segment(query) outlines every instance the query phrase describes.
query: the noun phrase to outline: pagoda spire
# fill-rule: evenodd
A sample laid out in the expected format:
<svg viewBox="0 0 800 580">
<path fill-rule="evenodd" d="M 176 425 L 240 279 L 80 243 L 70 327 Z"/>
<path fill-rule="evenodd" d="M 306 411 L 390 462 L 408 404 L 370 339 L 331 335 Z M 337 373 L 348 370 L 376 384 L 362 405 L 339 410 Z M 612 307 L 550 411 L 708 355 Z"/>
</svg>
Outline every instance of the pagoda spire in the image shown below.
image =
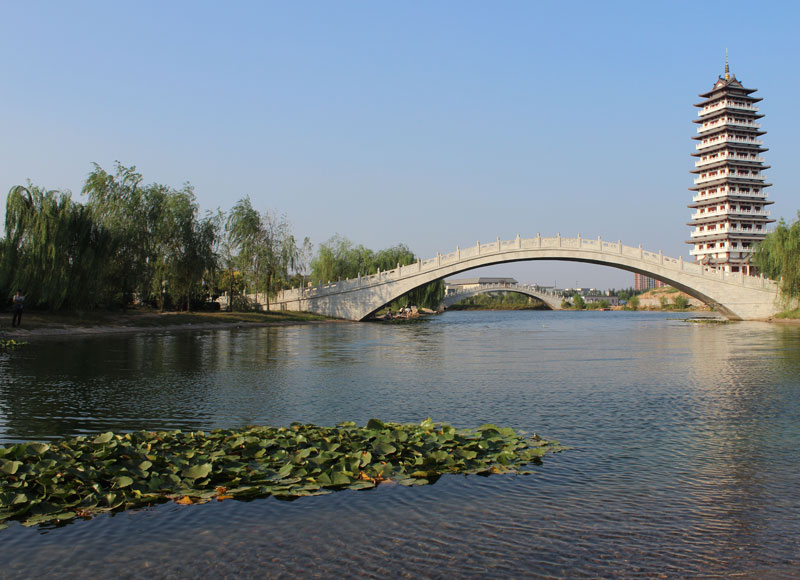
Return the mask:
<svg viewBox="0 0 800 580">
<path fill-rule="evenodd" d="M 728 57 L 728 50 L 726 47 L 725 52 L 725 80 L 730 80 L 729 68 Z"/>
</svg>

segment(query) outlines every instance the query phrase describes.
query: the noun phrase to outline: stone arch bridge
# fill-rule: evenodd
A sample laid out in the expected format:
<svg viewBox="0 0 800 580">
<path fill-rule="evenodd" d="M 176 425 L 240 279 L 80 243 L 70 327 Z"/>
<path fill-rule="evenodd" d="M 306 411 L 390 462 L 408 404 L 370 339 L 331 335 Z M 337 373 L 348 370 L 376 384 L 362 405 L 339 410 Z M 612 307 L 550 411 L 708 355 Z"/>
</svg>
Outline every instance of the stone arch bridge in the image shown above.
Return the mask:
<svg viewBox="0 0 800 580">
<path fill-rule="evenodd" d="M 531 285 L 504 283 L 488 283 L 478 285 L 474 288 L 458 290 L 445 295 L 442 301 L 442 306 L 448 308 L 462 300 L 479 294 L 495 292 L 512 292 L 526 295 L 537 299 L 542 302 L 551 310 L 560 310 L 563 297 L 560 293 L 541 289 Z"/>
<path fill-rule="evenodd" d="M 601 238 L 563 237 L 559 235 L 552 237 L 517 238 L 503 241 L 498 237 L 496 241 L 463 248 L 457 247 L 455 251 L 391 270 L 317 286 L 282 291 L 270 302 L 273 309 L 312 312 L 328 316 L 356 321 L 363 320 L 395 299 L 422 285 L 479 267 L 502 263 L 535 260 L 556 260 L 600 264 L 646 275 L 671 285 L 704 302 L 728 318 L 735 320 L 765 320 L 781 310 L 777 285 L 768 279 L 718 271 L 697 263 L 669 257 L 618 242 L 608 242 Z"/>
</svg>

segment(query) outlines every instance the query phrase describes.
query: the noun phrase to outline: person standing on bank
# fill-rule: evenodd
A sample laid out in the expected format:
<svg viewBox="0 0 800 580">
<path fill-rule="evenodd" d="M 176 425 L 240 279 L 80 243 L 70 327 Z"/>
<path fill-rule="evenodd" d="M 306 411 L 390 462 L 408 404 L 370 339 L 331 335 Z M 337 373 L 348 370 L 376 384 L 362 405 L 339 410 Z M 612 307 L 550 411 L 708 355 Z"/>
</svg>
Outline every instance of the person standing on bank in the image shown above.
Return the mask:
<svg viewBox="0 0 800 580">
<path fill-rule="evenodd" d="M 24 296 L 21 294 L 21 290 L 17 290 L 13 298 L 13 302 L 12 309 L 13 313 L 12 322 L 12 327 L 17 327 L 21 325 L 21 318 L 23 307 L 24 300 Z"/>
</svg>

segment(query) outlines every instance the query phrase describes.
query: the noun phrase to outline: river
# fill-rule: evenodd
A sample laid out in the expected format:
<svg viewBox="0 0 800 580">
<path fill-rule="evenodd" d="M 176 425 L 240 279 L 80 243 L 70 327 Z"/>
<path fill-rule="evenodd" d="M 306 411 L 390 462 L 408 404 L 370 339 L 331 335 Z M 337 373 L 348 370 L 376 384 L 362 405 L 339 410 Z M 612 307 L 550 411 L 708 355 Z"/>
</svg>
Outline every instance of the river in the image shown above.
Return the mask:
<svg viewBox="0 0 800 580">
<path fill-rule="evenodd" d="M 798 578 L 800 571 L 800 327 L 761 323 L 693 324 L 663 312 L 454 312 L 409 325 L 350 323 L 39 340 L 0 357 L 0 442 L 47 440 L 102 431 L 193 429 L 287 424 L 296 421 L 332 425 L 343 420 L 417 422 L 429 417 L 465 428 L 489 422 L 532 432 L 570 446 L 571 450 L 545 457 L 532 475 L 444 476 L 435 485 L 408 488 L 392 485 L 285 502 L 272 498 L 182 506 L 170 503 L 53 527 L 27 528 L 14 524 L 0 532 L 0 578 L 598 578 Z"/>
</svg>

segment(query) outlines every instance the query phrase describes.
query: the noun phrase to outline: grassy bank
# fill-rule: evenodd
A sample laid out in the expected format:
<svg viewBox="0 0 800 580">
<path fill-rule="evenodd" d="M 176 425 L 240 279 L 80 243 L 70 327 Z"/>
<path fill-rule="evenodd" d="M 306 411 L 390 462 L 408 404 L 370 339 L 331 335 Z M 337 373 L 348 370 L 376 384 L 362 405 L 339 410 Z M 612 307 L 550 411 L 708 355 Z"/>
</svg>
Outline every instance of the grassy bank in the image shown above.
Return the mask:
<svg viewBox="0 0 800 580">
<path fill-rule="evenodd" d="M 787 310 L 779 313 L 775 315 L 775 319 L 788 320 L 800 320 L 800 308 L 794 308 L 796 309 Z"/>
<path fill-rule="evenodd" d="M 11 328 L 11 313 L 6 313 L 5 319 L 0 318 L 0 332 L 9 336 L 33 334 L 62 333 L 69 331 L 102 331 L 141 330 L 162 328 L 201 327 L 248 324 L 296 323 L 329 320 L 325 317 L 309 313 L 287 312 L 165 312 L 133 309 L 126 311 L 58 312 L 25 311 L 20 328 Z"/>
</svg>

